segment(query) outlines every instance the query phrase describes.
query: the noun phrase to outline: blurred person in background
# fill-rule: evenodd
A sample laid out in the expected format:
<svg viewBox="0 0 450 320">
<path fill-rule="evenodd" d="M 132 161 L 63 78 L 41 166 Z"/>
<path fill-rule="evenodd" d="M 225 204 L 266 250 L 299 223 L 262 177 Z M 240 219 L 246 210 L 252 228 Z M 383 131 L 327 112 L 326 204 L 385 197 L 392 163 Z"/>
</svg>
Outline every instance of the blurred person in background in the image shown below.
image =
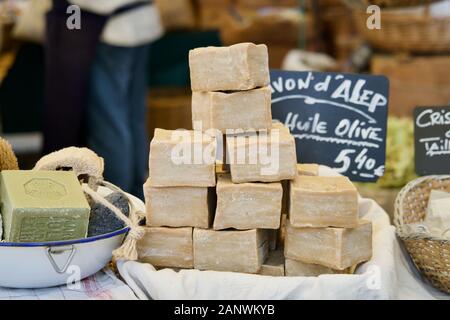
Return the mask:
<svg viewBox="0 0 450 320">
<path fill-rule="evenodd" d="M 143 198 L 143 185 L 147 172 L 148 144 L 148 136 L 146 128 L 147 64 L 151 42 L 160 37 L 163 32 L 158 11 L 152 0 L 53 0 L 53 8 L 47 16 L 47 63 L 50 67 L 50 73 L 47 77 L 48 96 L 57 98 L 46 99 L 47 116 L 44 121 L 51 122 L 43 126 L 47 129 L 45 148 L 47 152 L 70 145 L 86 145 L 105 159 L 105 179 L 119 186 L 126 191 Z M 68 19 L 67 7 L 72 4 L 79 6 L 81 10 L 80 29 L 70 30 L 60 25 Z"/>
</svg>

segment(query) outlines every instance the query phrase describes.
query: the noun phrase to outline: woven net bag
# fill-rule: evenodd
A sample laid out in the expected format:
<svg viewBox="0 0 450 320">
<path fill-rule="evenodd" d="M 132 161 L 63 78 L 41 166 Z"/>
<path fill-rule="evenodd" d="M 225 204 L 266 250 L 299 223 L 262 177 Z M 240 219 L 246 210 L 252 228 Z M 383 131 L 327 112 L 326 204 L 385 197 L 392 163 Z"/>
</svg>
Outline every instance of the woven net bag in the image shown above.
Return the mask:
<svg viewBox="0 0 450 320">
<path fill-rule="evenodd" d="M 419 178 L 411 182 L 401 190 L 396 199 L 394 221 L 398 235 L 402 240 L 409 254 L 417 267 L 428 280 L 437 288 L 447 293 L 450 293 L 450 239 L 444 233 L 441 237 L 437 237 L 424 233 L 411 233 L 405 226 L 410 223 L 420 222 L 425 218 L 430 192 L 437 189 L 450 192 L 450 176 L 428 176 Z"/>
</svg>

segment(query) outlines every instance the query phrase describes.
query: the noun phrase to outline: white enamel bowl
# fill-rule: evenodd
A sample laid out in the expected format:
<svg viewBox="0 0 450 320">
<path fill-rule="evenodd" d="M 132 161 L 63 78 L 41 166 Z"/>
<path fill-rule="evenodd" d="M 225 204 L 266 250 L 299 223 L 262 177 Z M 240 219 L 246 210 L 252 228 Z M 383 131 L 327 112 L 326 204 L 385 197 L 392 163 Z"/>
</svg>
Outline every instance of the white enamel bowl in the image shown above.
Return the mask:
<svg viewBox="0 0 450 320">
<path fill-rule="evenodd" d="M 112 252 L 121 245 L 129 228 L 127 227 L 111 233 L 84 239 L 41 243 L 14 243 L 0 242 L 0 287 L 17 288 L 41 288 L 62 285 L 85 278 L 96 273 L 108 264 L 112 257 Z M 145 210 L 143 202 L 132 195 L 128 195 L 134 206 L 140 210 Z M 110 193 L 108 189 L 101 187 L 100 193 L 105 194 Z"/>
</svg>

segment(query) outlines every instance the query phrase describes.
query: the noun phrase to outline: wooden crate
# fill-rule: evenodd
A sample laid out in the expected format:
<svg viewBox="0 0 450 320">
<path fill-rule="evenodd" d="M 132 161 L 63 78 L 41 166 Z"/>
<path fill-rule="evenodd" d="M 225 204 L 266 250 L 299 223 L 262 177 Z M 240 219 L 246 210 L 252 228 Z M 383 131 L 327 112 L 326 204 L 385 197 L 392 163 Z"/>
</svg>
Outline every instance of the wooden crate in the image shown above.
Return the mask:
<svg viewBox="0 0 450 320">
<path fill-rule="evenodd" d="M 194 8 L 192 0 L 154 0 L 159 10 L 163 24 L 166 30 L 190 29 L 194 28 L 196 24 Z"/>
<path fill-rule="evenodd" d="M 217 30 L 221 28 L 224 22 L 224 16 L 228 14 L 228 12 L 233 4 L 232 0 L 195 0 L 195 4 L 197 15 L 197 27 L 202 30 Z"/>
<path fill-rule="evenodd" d="M 450 70 L 450 55 L 440 56 L 419 56 L 415 57 L 388 55 L 375 55 L 371 62 L 371 72 L 374 74 L 381 74 L 387 76 L 390 81 L 390 93 L 389 114 L 399 116 L 412 116 L 414 108 L 418 106 L 441 106 L 450 104 L 450 75 L 448 71 Z"/>
<path fill-rule="evenodd" d="M 155 128 L 169 129 L 172 130 L 181 128 L 190 129 L 192 128 L 191 113 L 191 92 L 189 88 L 151 88 L 148 98 L 148 130 L 151 139 L 154 133 Z"/>
</svg>

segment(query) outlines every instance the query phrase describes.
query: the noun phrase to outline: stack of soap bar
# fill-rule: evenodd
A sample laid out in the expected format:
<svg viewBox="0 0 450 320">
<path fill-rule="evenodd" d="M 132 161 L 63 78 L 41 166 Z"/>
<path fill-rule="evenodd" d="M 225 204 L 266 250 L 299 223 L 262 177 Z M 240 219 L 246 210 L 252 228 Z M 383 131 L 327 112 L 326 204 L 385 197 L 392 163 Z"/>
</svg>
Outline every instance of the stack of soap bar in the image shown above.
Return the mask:
<svg viewBox="0 0 450 320">
<path fill-rule="evenodd" d="M 147 227 L 145 235 L 137 244 L 137 248 L 140 261 L 152 264 L 153 266 L 162 267 L 191 268 L 193 267 L 193 228 L 189 227 L 181 228 Z"/>
<path fill-rule="evenodd" d="M 258 135 L 254 134 L 230 135 L 226 136 L 228 162 L 230 166 L 231 175 L 233 183 L 254 182 L 275 182 L 294 179 L 297 175 L 297 166 L 296 149 L 294 137 L 290 134 L 289 129 L 281 125 L 274 125 L 269 132 L 260 132 Z"/>
<path fill-rule="evenodd" d="M 200 229 L 196 228 L 194 231 L 194 265 L 196 269 L 250 273 L 259 273 L 262 263 L 266 259 L 268 251 L 268 246 L 267 233 L 263 230 L 231 231 L 217 231 Z"/>
<path fill-rule="evenodd" d="M 0 175 L 0 193 L 2 204 L 2 212 L 4 232 L 4 240 L 8 242 L 37 242 L 58 241 L 85 238 L 87 234 L 90 212 L 90 207 L 82 191 L 79 181 L 73 172 L 65 171 L 39 171 L 2 171 Z"/>
<path fill-rule="evenodd" d="M 259 89 L 235 92 L 193 92 L 192 99 L 192 119 L 195 127 L 196 122 L 201 121 L 203 130 L 214 128 L 220 130 L 224 133 L 229 129 L 256 130 L 266 130 L 271 128 L 272 119 L 271 110 L 271 90 L 268 86 Z"/>
<path fill-rule="evenodd" d="M 290 223 L 296 227 L 344 227 L 351 228 L 358 225 L 358 194 L 355 187 L 347 177 L 328 177 L 298 176 L 290 185 L 290 194 L 289 215 Z"/>
<path fill-rule="evenodd" d="M 198 48 L 190 51 L 189 56 L 191 83 L 192 90 L 205 92 L 212 91 L 235 91 L 248 90 L 269 85 L 268 49 L 265 45 L 257 45 L 250 43 L 242 43 L 227 47 L 216 47 Z"/>
<path fill-rule="evenodd" d="M 372 253 L 372 225 L 370 222 L 361 220 L 356 228 L 351 229 L 335 228 L 294 228 L 288 221 L 285 245 L 285 257 L 291 259 L 303 262 L 322 265 L 333 269 L 342 270 L 357 264 L 361 262 L 370 260 Z"/>
<path fill-rule="evenodd" d="M 241 230 L 261 228 L 262 229 L 278 229 L 280 225 L 282 190 L 281 183 L 253 183 L 233 184 L 229 175 L 219 175 L 217 183 L 217 207 L 214 222 L 214 230 L 233 228 Z"/>
<path fill-rule="evenodd" d="M 290 259 L 285 259 L 285 270 L 286 276 L 300 276 L 313 277 L 318 276 L 324 274 L 347 274 L 351 273 L 352 268 L 348 268 L 344 270 L 337 270 L 324 266 L 316 264 L 305 263 L 303 262 Z"/>
<path fill-rule="evenodd" d="M 284 276 L 285 274 L 285 261 L 284 257 L 283 252 L 282 250 L 275 250 L 277 251 L 273 251 L 269 252 L 269 255 L 267 259 L 263 264 L 259 273 L 259 274 L 263 275 L 272 276 Z"/>
<path fill-rule="evenodd" d="M 214 201 L 215 197 L 214 193 L 210 188 L 204 187 L 153 187 L 150 179 L 148 179 L 144 186 L 144 192 L 146 203 L 146 207 L 147 217 L 146 221 L 148 226 L 186 227 L 187 226 L 205 228 L 210 227 L 214 211 Z"/>
<path fill-rule="evenodd" d="M 216 148 L 216 142 L 214 138 L 201 132 L 187 131 L 176 131 L 156 129 L 154 137 L 151 143 L 149 162 L 150 177 L 153 186 L 158 187 L 181 186 L 191 186 L 204 187 L 215 186 L 215 170 Z"/>
</svg>

